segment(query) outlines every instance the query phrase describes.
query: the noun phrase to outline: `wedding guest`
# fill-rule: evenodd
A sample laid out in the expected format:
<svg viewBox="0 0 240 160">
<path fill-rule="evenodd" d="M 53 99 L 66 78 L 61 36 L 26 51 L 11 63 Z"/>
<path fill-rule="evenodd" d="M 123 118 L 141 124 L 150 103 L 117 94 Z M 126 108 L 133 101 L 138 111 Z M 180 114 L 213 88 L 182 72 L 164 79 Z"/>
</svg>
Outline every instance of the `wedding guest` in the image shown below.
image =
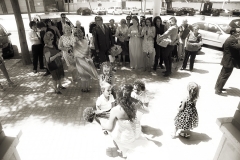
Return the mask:
<svg viewBox="0 0 240 160">
<path fill-rule="evenodd" d="M 81 23 L 78 19 L 76 22 L 75 28 L 77 28 L 81 29 L 81 30 L 83 34 L 83 39 L 85 36 L 85 30 L 83 26 L 81 26 Z"/>
<path fill-rule="evenodd" d="M 170 26 L 167 30 L 167 31 L 162 34 L 164 35 L 160 35 L 158 38 L 160 41 L 166 38 L 170 37 L 171 42 L 164 48 L 163 46 L 162 51 L 163 55 L 163 59 L 166 69 L 166 71 L 162 73 L 164 73 L 164 77 L 168 77 L 170 76 L 172 72 L 171 73 L 172 63 L 172 52 L 175 46 L 178 42 L 178 34 L 177 19 L 175 17 L 171 17 L 169 20 L 169 24 Z"/>
<path fill-rule="evenodd" d="M 140 121 L 136 117 L 136 113 L 138 109 L 137 104 L 141 102 L 131 97 L 131 93 L 133 89 L 132 85 L 126 84 L 121 87 L 118 93 L 117 100 L 117 106 L 113 107 L 110 112 L 110 116 L 107 123 L 101 123 L 102 129 L 109 131 L 114 141 L 121 152 L 123 157 L 129 159 L 146 159 L 150 157 L 159 158 L 158 151 L 157 152 L 158 147 L 152 142 L 143 136 L 141 129 Z M 144 113 L 148 113 L 148 110 L 140 110 Z"/>
<path fill-rule="evenodd" d="M 29 25 L 31 29 L 31 30 L 28 35 L 28 37 L 32 46 L 31 46 L 33 61 L 33 72 L 36 73 L 37 73 L 38 63 L 39 61 L 40 69 L 46 69 L 44 68 L 43 57 L 43 43 L 41 42 L 41 38 L 37 30 L 37 25 L 35 21 L 31 21 L 29 24 Z"/>
<path fill-rule="evenodd" d="M 61 36 L 63 35 L 65 30 L 64 31 L 64 27 L 68 25 L 69 26 L 71 26 L 70 22 L 66 21 L 66 14 L 65 13 L 61 13 L 60 17 L 61 15 L 61 21 L 57 22 L 57 27 L 59 31 Z"/>
<path fill-rule="evenodd" d="M 128 55 L 128 42 L 129 44 L 128 37 L 128 28 L 126 24 L 126 20 L 124 19 L 123 18 L 120 22 L 120 26 L 117 28 L 115 37 L 117 37 L 117 44 L 121 46 L 122 50 L 121 54 L 118 55 L 119 62 L 121 62 L 121 55 L 122 57 L 124 67 L 125 65 L 125 56 Z"/>
<path fill-rule="evenodd" d="M 227 90 L 223 88 L 226 83 L 228 79 L 231 75 L 234 67 L 236 67 L 236 64 L 240 64 L 239 59 L 235 59 L 235 56 L 240 54 L 239 52 L 240 48 L 240 43 L 238 43 L 238 41 L 240 38 L 240 28 L 231 28 L 230 33 L 230 35 L 224 43 L 223 56 L 222 60 L 221 61 L 222 68 L 215 85 L 215 94 L 221 95 L 223 90 L 224 91 Z"/>
<path fill-rule="evenodd" d="M 140 25 L 142 28 L 146 26 L 146 19 L 143 19 L 140 21 Z"/>
<path fill-rule="evenodd" d="M 134 81 L 133 86 L 133 92 L 131 93 L 131 97 L 132 97 L 142 102 L 142 103 L 145 108 L 148 107 L 150 99 L 148 94 L 146 90 L 145 83 L 142 81 L 137 79 L 137 80 Z M 137 117 L 140 121 L 141 120 L 143 113 L 138 111 L 137 113 Z"/>
<path fill-rule="evenodd" d="M 116 43 L 115 36 L 117 27 L 115 23 L 115 20 L 114 19 L 110 19 L 109 23 L 109 27 L 112 35 L 112 38 L 114 42 L 114 45 Z"/>
<path fill-rule="evenodd" d="M 190 82 L 187 87 L 188 95 L 187 97 L 183 99 L 179 108 L 178 109 L 178 113 L 174 120 L 175 120 L 175 129 L 172 135 L 171 135 L 173 139 L 176 135 L 176 133 L 179 129 L 184 130 L 180 132 L 179 135 L 185 138 L 191 137 L 190 136 L 190 130 L 197 127 L 198 125 L 198 113 L 196 107 L 196 103 L 199 96 L 199 90 L 200 88 L 198 84 L 194 82 Z"/>
<path fill-rule="evenodd" d="M 74 34 L 76 37 L 76 41 L 74 44 L 73 50 L 73 54 L 75 58 L 76 63 L 76 67 L 78 72 L 79 77 L 77 78 L 81 78 L 81 91 L 84 92 L 89 92 L 90 90 L 90 85 L 91 79 L 96 80 L 98 80 L 98 74 L 96 69 L 91 58 L 90 52 L 87 40 L 83 38 L 83 33 L 81 29 L 77 28 Z"/>
<path fill-rule="evenodd" d="M 142 32 L 141 34 L 144 38 L 142 44 L 144 57 L 145 66 L 145 70 L 150 72 L 153 65 L 155 56 L 154 43 L 154 39 L 156 32 L 155 28 L 156 27 L 152 26 L 152 22 L 150 18 L 148 18 L 144 21 L 146 22 L 146 26 L 142 28 Z"/>
<path fill-rule="evenodd" d="M 112 71 L 112 66 L 110 62 L 104 62 L 103 64 L 102 62 L 101 68 L 101 72 L 99 76 L 99 82 L 100 86 L 105 82 L 109 83 L 112 87 L 112 94 L 114 97 L 115 98 L 116 98 L 115 83 L 116 79 L 115 81 L 115 76 L 113 72 Z"/>
<path fill-rule="evenodd" d="M 132 21 L 133 25 L 128 29 L 128 34 L 130 38 L 129 43 L 129 51 L 130 65 L 131 69 L 142 69 L 144 66 L 144 61 L 142 49 L 141 31 L 141 27 L 139 25 L 139 21 L 136 15 L 132 17 Z"/>
<path fill-rule="evenodd" d="M 200 33 L 198 32 L 199 28 L 199 27 L 200 26 L 196 25 L 194 26 L 193 27 L 193 31 L 190 31 L 190 32 L 187 37 L 186 40 L 186 46 L 184 59 L 183 64 L 181 70 L 185 70 L 186 68 L 189 57 L 190 57 L 190 65 L 189 70 L 191 71 L 193 70 L 195 58 L 198 52 L 201 48 L 202 44 L 203 45 L 202 41 L 202 37 Z"/>
<path fill-rule="evenodd" d="M 60 37 L 58 47 L 63 53 L 63 57 L 65 61 L 68 68 L 68 71 L 71 73 L 73 82 L 77 82 L 76 66 L 73 53 L 72 50 L 73 50 L 73 46 L 76 40 L 73 34 L 71 33 L 72 31 L 71 27 L 69 25 L 65 25 L 64 28 L 64 34 Z"/>
<path fill-rule="evenodd" d="M 167 29 L 165 26 L 164 24 L 163 26 L 162 20 L 160 16 L 156 16 L 153 21 L 153 25 L 155 26 L 156 33 L 154 39 L 155 56 L 155 57 L 153 69 L 154 70 L 156 71 L 158 64 L 162 70 L 163 68 L 164 70 L 163 62 L 163 58 L 162 47 L 158 45 L 156 40 L 158 36 L 162 35 Z"/>
<path fill-rule="evenodd" d="M 54 30 L 55 34 L 57 37 L 57 43 L 60 37 L 61 37 L 60 33 L 58 29 L 51 20 L 52 19 L 47 19 L 46 18 L 45 23 L 47 27 L 48 28 L 52 28 L 50 29 Z"/>
<path fill-rule="evenodd" d="M 184 47 L 186 46 L 186 39 L 188 35 L 191 32 L 189 31 L 193 31 L 193 27 L 192 26 L 188 24 L 188 20 L 187 19 L 183 19 L 181 26 L 178 28 L 179 32 L 179 36 L 180 36 L 179 40 L 178 51 L 179 53 L 177 54 L 181 57 L 178 58 L 183 59 L 185 55 L 185 51 Z"/>
<path fill-rule="evenodd" d="M 54 89 L 56 94 L 62 94 L 60 90 L 61 89 L 65 89 L 67 88 L 63 87 L 61 82 L 64 77 L 64 73 L 63 64 L 61 59 L 62 55 L 62 53 L 57 50 L 53 44 L 53 40 L 54 36 L 52 33 L 53 32 L 48 31 L 44 36 L 44 41 L 45 45 L 44 47 L 44 51 L 43 51 L 46 62 L 47 65 L 46 65 L 52 76 Z M 55 67 L 54 69 L 51 65 L 48 65 L 52 63 L 54 63 Z"/>
<path fill-rule="evenodd" d="M 97 24 L 97 25 L 94 29 L 94 44 L 96 52 L 99 56 L 99 60 L 101 64 L 102 63 L 108 61 L 109 61 L 108 55 L 110 54 L 108 52 L 111 47 L 112 46 L 114 45 L 114 41 L 112 37 L 111 31 L 110 31 L 109 27 L 104 24 L 103 25 L 103 20 L 101 16 L 97 16 L 96 18 L 95 16 L 95 20 Z"/>
</svg>

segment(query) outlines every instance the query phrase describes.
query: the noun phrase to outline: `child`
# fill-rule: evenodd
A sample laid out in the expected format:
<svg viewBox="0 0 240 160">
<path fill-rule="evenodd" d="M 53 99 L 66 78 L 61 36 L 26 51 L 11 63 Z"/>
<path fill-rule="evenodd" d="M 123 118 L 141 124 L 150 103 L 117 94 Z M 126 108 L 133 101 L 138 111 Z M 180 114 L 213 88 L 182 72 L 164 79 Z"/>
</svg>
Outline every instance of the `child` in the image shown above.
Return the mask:
<svg viewBox="0 0 240 160">
<path fill-rule="evenodd" d="M 102 82 L 106 82 L 108 83 L 112 86 L 116 85 L 115 84 L 115 77 L 112 71 L 112 67 L 110 62 L 103 62 L 101 65 L 101 74 L 99 76 L 99 80 L 100 86 L 104 83 Z M 114 89 L 114 87 L 112 87 L 112 94 L 114 97 L 115 99 L 116 97 L 116 93 Z M 102 94 L 101 92 L 100 94 Z"/>
<path fill-rule="evenodd" d="M 106 82 L 103 82 L 101 86 L 101 89 L 102 93 L 98 98 L 96 102 L 96 113 L 101 114 L 107 115 L 105 116 L 107 117 L 103 117 L 101 120 L 101 122 L 106 123 L 105 119 L 106 120 L 107 120 L 109 116 L 110 112 L 110 110 L 111 110 L 114 105 L 115 107 L 115 100 L 112 94 L 111 95 L 112 89 L 112 88 L 110 84 Z M 104 134 L 108 134 L 108 132 L 106 131 L 104 131 Z"/>
<path fill-rule="evenodd" d="M 140 106 L 148 110 L 147 108 L 149 104 L 149 96 L 147 94 L 144 82 L 143 82 L 140 80 L 135 80 L 133 84 L 133 92 L 131 93 L 131 97 L 132 97 L 142 102 L 142 106 Z M 140 121 L 143 114 L 142 112 L 137 112 L 137 116 Z"/>
<path fill-rule="evenodd" d="M 112 89 L 112 88 L 110 84 L 105 82 L 101 85 L 101 89 L 102 93 L 98 98 L 96 102 L 96 108 L 99 114 L 100 113 L 105 112 L 109 112 L 114 105 L 112 104 L 116 101 L 115 100 L 112 94 L 111 95 Z"/>
<path fill-rule="evenodd" d="M 174 120 L 175 120 L 175 129 L 173 135 L 172 133 L 172 138 L 174 138 L 178 129 L 182 129 L 183 130 L 179 135 L 186 138 L 190 137 L 190 130 L 197 127 L 198 125 L 198 114 L 197 110 L 195 106 L 196 106 L 197 99 L 199 95 L 199 89 L 200 87 L 194 82 L 190 82 L 187 87 L 188 93 L 188 94 L 187 98 L 183 100 L 178 110 L 179 110 L 178 114 L 177 115 Z"/>
</svg>

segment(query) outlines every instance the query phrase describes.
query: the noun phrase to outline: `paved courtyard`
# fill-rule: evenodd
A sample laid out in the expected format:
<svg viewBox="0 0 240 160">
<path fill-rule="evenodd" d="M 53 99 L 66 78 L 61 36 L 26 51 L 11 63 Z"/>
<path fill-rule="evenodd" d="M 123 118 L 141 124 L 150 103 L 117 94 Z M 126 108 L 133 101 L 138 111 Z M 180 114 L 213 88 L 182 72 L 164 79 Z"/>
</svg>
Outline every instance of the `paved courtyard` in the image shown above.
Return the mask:
<svg viewBox="0 0 240 160">
<path fill-rule="evenodd" d="M 214 87 L 216 80 L 221 68 L 219 64 L 222 57 L 222 52 L 204 47 L 205 55 L 197 55 L 193 72 L 185 71 L 176 71 L 169 79 L 162 76 L 162 70 L 158 68 L 157 72 L 142 72 L 131 70 L 127 67 L 119 68 L 116 73 L 117 85 L 125 83 L 131 83 L 136 79 L 141 79 L 146 83 L 146 87 L 152 97 L 149 105 L 150 113 L 143 116 L 142 123 L 142 128 L 144 135 L 158 146 L 161 157 L 149 157 L 149 159 L 154 159 L 171 160 L 175 159 L 182 160 L 212 160 L 216 151 L 222 135 L 216 123 L 216 119 L 220 117 L 232 117 L 236 109 L 239 102 L 240 92 L 240 70 L 234 70 L 225 87 L 228 91 L 222 96 L 214 95 Z M 0 92 L 0 120 L 6 133 L 11 130 L 22 130 L 22 135 L 17 149 L 22 160 L 101 160 L 122 159 L 114 146 L 110 136 L 105 136 L 97 123 L 85 123 L 82 116 L 84 108 L 94 106 L 96 100 L 99 95 L 99 87 L 97 81 L 91 81 L 92 90 L 88 93 L 82 93 L 79 87 L 71 83 L 70 74 L 66 73 L 64 81 L 64 86 L 68 88 L 63 91 L 63 95 L 57 95 L 53 93 L 51 77 L 43 77 L 44 71 L 32 74 L 32 65 L 23 66 L 21 61 L 17 59 L 6 60 L 7 68 L 12 79 L 18 86 L 14 88 L 9 88 L 4 92 Z M 180 101 L 185 97 L 187 84 L 191 81 L 194 81 L 201 85 L 200 97 L 197 103 L 197 107 L 199 116 L 199 127 L 193 130 L 192 135 L 190 139 L 185 139 L 178 137 L 172 140 L 170 134 L 174 127 L 173 119 L 176 114 L 176 108 L 180 105 Z M 0 80 L 6 87 L 6 82 L 1 72 L 0 75 Z"/>
</svg>

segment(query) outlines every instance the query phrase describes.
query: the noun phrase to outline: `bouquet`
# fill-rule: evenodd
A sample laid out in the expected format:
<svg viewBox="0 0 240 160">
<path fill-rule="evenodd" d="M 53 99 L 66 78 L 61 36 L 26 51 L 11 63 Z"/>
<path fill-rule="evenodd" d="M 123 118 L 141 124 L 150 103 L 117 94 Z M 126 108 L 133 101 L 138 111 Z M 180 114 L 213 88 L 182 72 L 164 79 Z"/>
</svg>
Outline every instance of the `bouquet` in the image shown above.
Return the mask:
<svg viewBox="0 0 240 160">
<path fill-rule="evenodd" d="M 91 107 L 87 107 L 83 112 L 83 117 L 85 121 L 92 123 L 94 119 L 100 124 L 101 124 L 99 120 L 97 119 L 100 118 L 109 118 L 107 114 L 105 112 L 103 113 L 96 113 L 96 111 Z"/>
<path fill-rule="evenodd" d="M 122 49 L 120 45 L 115 45 L 112 47 L 111 48 L 109 51 L 110 55 L 113 57 L 117 56 L 118 55 L 122 52 Z"/>
</svg>

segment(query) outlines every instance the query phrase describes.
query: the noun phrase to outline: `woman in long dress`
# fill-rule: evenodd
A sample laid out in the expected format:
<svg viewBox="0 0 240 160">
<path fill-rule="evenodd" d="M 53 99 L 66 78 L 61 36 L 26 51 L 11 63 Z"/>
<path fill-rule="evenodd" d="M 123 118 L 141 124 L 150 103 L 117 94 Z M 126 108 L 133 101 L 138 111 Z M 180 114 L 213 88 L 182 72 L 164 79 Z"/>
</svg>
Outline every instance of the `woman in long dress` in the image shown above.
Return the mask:
<svg viewBox="0 0 240 160">
<path fill-rule="evenodd" d="M 98 74 L 96 69 L 91 58 L 90 51 L 88 44 L 88 41 L 85 39 L 83 39 L 83 33 L 81 29 L 77 28 L 74 33 L 74 34 L 76 37 L 76 42 L 74 43 L 73 52 L 75 58 L 76 66 L 79 76 L 81 79 L 81 84 L 82 92 L 89 92 L 90 90 L 90 82 L 91 78 L 95 80 L 98 80 Z"/>
<path fill-rule="evenodd" d="M 154 38 L 156 33 L 155 32 L 155 27 L 153 26 L 150 18 L 148 18 L 144 21 L 146 21 L 146 26 L 142 28 L 142 33 L 140 34 L 144 36 L 142 47 L 143 45 L 143 53 L 145 65 L 145 70 L 150 72 L 153 65 L 154 60 L 155 56 L 154 43 Z"/>
<path fill-rule="evenodd" d="M 139 21 L 137 17 L 138 16 L 134 16 L 133 15 L 132 20 L 133 25 L 129 28 L 128 32 L 129 38 L 130 36 L 129 45 L 129 49 L 130 67 L 133 69 L 140 69 L 144 67 L 144 62 L 142 48 L 141 30 L 141 27 L 139 25 Z"/>
<path fill-rule="evenodd" d="M 68 68 L 68 71 L 72 74 L 72 78 L 73 82 L 76 82 L 77 80 L 77 72 L 76 70 L 74 56 L 72 50 L 73 50 L 73 46 L 76 40 L 73 34 L 71 33 L 72 31 L 71 27 L 67 25 L 65 25 L 64 28 L 64 34 L 60 37 L 58 45 L 58 47 L 63 53 L 63 57 L 65 61 Z"/>
<path fill-rule="evenodd" d="M 137 109 L 147 114 L 149 109 L 141 107 L 136 107 L 142 105 L 141 102 L 131 97 L 131 93 L 133 89 L 133 86 L 129 84 L 125 84 L 118 93 L 117 98 L 117 103 L 119 104 L 111 109 L 110 113 L 109 122 L 101 124 L 102 128 L 109 131 L 114 141 L 118 147 L 121 152 L 123 157 L 127 157 L 128 160 L 133 160 L 146 159 L 150 157 L 155 157 L 153 158 L 158 159 L 157 155 L 159 151 L 157 151 L 158 147 L 152 142 L 143 137 L 141 129 L 140 121 L 137 119 L 136 115 Z"/>
</svg>

